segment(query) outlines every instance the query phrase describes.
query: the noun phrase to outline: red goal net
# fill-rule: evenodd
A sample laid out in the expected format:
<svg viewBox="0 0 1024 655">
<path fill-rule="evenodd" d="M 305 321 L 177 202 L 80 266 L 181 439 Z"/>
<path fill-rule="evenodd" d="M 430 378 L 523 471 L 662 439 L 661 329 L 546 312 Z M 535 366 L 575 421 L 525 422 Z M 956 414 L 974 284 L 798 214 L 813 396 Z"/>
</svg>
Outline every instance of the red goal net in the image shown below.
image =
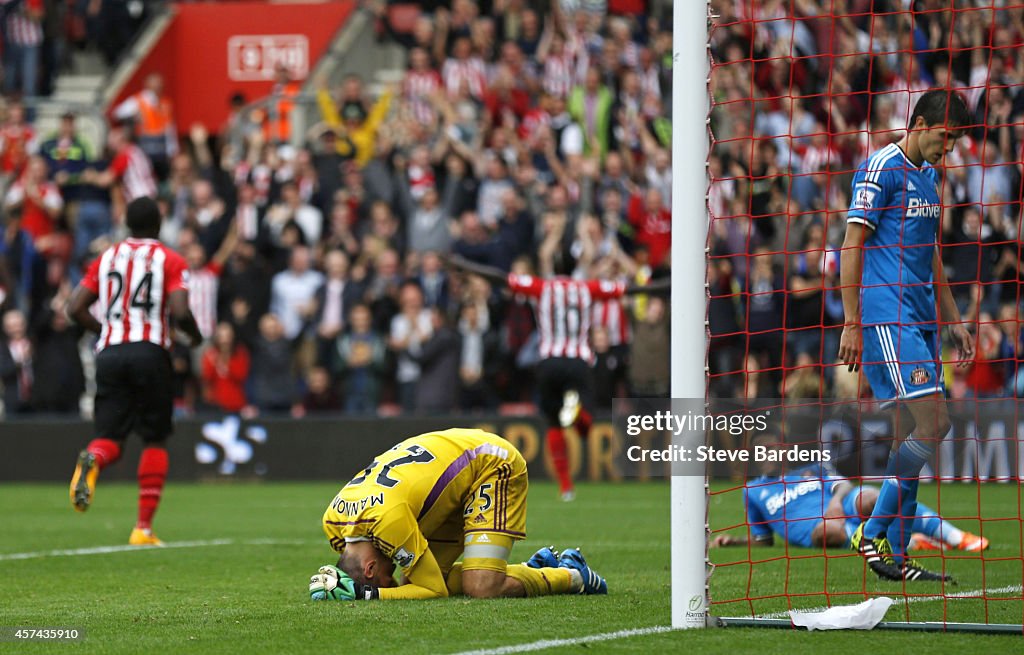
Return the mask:
<svg viewBox="0 0 1024 655">
<path fill-rule="evenodd" d="M 1007 0 L 712 0 L 710 37 L 712 142 L 709 156 L 708 399 L 745 399 L 773 410 L 778 419 L 767 434 L 741 437 L 751 443 L 829 452 L 829 465 L 772 467 L 754 461 L 713 471 L 709 503 L 712 614 L 788 620 L 790 610 L 849 605 L 882 595 L 897 599 L 885 621 L 1016 626 L 1024 622 L 1024 527 L 1021 486 L 1024 451 L 1022 302 L 1021 200 L 1024 136 L 1024 5 Z M 886 478 L 890 447 L 898 430 L 884 388 L 888 383 L 897 398 L 926 397 L 950 417 L 945 436 L 916 435 L 929 456 L 920 476 L 918 516 L 903 518 L 914 530 L 908 555 L 927 570 L 951 575 L 954 582 L 880 581 L 848 541 L 866 518 Z M 924 141 L 903 142 L 918 101 L 933 89 L 953 90 L 966 106 L 968 123 L 941 135 L 943 151 L 934 162 L 934 201 L 914 189 L 927 176 Z M 863 330 L 863 363 L 872 359 L 881 376 L 851 370 L 838 355 L 845 322 L 843 262 L 854 256 L 881 258 L 887 251 L 896 269 L 860 267 L 861 312 L 885 326 Z M 864 247 L 849 248 L 848 217 L 861 216 L 880 186 L 870 186 L 893 167 L 905 185 L 877 213 L 888 225 L 860 219 Z M 868 287 L 896 287 L 897 304 L 934 293 L 940 306 L 930 322 L 890 306 Z M 904 268 L 922 247 L 936 250 L 940 277 L 915 281 Z M 915 356 L 906 332 L 923 332 L 928 350 Z M 974 351 L 966 356 L 955 340 L 961 326 L 968 332 Z M 870 164 L 892 143 L 900 149 L 886 165 Z M 935 230 L 931 242 L 920 234 L 928 224 Z"/>
</svg>

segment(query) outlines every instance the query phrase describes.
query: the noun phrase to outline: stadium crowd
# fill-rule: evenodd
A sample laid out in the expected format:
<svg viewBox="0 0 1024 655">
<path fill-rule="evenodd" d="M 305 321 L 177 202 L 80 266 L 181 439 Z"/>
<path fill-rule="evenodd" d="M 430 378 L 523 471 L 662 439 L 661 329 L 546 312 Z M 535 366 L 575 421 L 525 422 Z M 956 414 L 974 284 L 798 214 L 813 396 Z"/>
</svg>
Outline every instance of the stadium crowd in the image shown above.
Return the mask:
<svg viewBox="0 0 1024 655">
<path fill-rule="evenodd" d="M 721 396 L 808 398 L 863 398 L 871 394 L 861 376 L 835 364 L 843 316 L 838 267 L 853 172 L 871 152 L 902 137 L 916 99 L 930 87 L 953 87 L 963 92 L 976 122 L 945 160 L 941 254 L 958 306 L 978 337 L 977 357 L 964 371 L 948 365 L 953 353 L 946 351 L 946 379 L 954 397 L 1024 396 L 1024 372 L 1018 365 L 1024 350 L 1020 325 L 1022 266 L 1020 244 L 1022 149 L 1024 145 L 1024 56 L 1024 9 L 985 1 L 957 3 L 956 13 L 946 1 L 857 0 L 843 5 L 843 16 L 829 13 L 840 6 L 815 0 L 716 3 L 719 19 L 711 41 L 714 144 L 710 158 L 711 258 L 708 265 L 711 392 Z"/>
<path fill-rule="evenodd" d="M 156 5 L 163 3 L 158 0 L 138 0 L 131 2 L 120 0 L 4 0 L 0 5 L 0 42 L 3 54 L 2 66 L 3 78 L 2 89 L 5 97 L 13 94 L 29 99 L 51 95 L 56 78 L 63 71 L 72 69 L 72 51 L 95 50 L 107 65 L 113 65 Z"/>
<path fill-rule="evenodd" d="M 397 30 L 386 3 L 363 3 L 380 17 L 381 38 L 396 39 L 409 55 L 404 81 L 371 99 L 360 76 L 350 75 L 335 89 L 315 81 L 320 118 L 300 148 L 287 143 L 289 94 L 299 81 L 282 68 L 272 112 L 238 117 L 231 132 L 198 125 L 178 136 L 157 74 L 129 100 L 111 109 L 107 144 L 88 144 L 77 131 L 74 114 L 65 115 L 56 134 L 38 134 L 17 93 L 5 96 L 0 126 L 4 229 L 0 258 L 3 317 L 0 367 L 6 415 L 78 411 L 90 368 L 88 342 L 61 309 L 87 263 L 123 233 L 123 203 L 141 195 L 156 196 L 165 217 L 161 240 L 183 253 L 190 267 L 190 302 L 207 342 L 198 354 L 176 345 L 172 353 L 180 413 L 214 411 L 257 413 L 476 411 L 535 401 L 531 370 L 538 357 L 534 314 L 526 299 L 500 293 L 481 277 L 455 274 L 444 263 L 450 253 L 509 271 L 645 282 L 668 273 L 670 237 L 670 3 L 625 1 L 544 2 L 455 0 L 449 3 L 421 3 L 412 24 Z M 668 395 L 668 311 L 662 298 L 637 296 L 627 304 L 614 300 L 594 304 L 592 317 L 595 399 L 605 409 L 615 395 Z"/>
</svg>

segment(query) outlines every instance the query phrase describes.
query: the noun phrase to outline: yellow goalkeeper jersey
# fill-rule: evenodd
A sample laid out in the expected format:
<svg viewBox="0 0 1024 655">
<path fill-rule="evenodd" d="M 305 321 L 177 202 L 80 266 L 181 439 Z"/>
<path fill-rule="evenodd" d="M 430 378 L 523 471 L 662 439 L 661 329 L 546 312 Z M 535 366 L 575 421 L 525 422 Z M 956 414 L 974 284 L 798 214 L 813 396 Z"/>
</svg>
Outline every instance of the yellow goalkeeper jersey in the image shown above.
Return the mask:
<svg viewBox="0 0 1024 655">
<path fill-rule="evenodd" d="M 505 534 L 514 539 L 525 538 L 525 486 L 507 484 L 510 478 L 525 478 L 525 462 L 515 447 L 501 437 L 481 430 L 457 428 L 410 437 L 379 456 L 339 491 L 324 513 L 322 525 L 333 548 L 341 553 L 347 541 L 371 541 L 383 554 L 408 573 L 427 552 L 431 538 L 440 535 L 450 538 L 452 526 L 461 533 L 482 532 Z"/>
</svg>

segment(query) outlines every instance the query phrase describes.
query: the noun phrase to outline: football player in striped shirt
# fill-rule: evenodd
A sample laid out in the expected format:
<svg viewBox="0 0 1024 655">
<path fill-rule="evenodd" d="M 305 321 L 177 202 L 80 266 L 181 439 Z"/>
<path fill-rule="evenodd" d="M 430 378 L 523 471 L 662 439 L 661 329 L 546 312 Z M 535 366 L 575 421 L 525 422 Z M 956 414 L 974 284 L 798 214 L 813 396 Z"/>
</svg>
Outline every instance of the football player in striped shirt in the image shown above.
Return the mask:
<svg viewBox="0 0 1024 655">
<path fill-rule="evenodd" d="M 883 579 L 941 581 L 951 577 L 926 570 L 905 554 L 916 512 L 920 471 L 951 427 L 945 396 L 939 327 L 944 324 L 964 366 L 973 358 L 973 342 L 953 298 L 941 262 L 937 238 L 942 212 L 938 165 L 973 121 L 962 97 L 955 91 L 938 89 L 922 94 L 915 107 L 905 137 L 876 151 L 855 171 L 840 266 L 845 323 L 841 338 L 839 356 L 852 372 L 862 365 L 876 399 L 897 402 L 895 438 L 882 488 L 870 518 L 851 536 L 851 546 L 865 557 L 870 568 Z"/>
<path fill-rule="evenodd" d="M 108 248 L 90 267 L 67 303 L 68 317 L 99 336 L 96 346 L 96 392 L 94 410 L 95 438 L 81 451 L 70 486 L 70 500 L 75 510 L 83 513 L 91 506 L 99 471 L 119 460 L 125 439 L 134 431 L 145 443 L 138 466 L 139 496 L 137 522 L 128 540 L 131 545 L 163 545 L 151 529 L 168 470 L 168 456 L 164 444 L 172 431 L 173 375 L 169 353 L 174 328 L 185 334 L 194 348 L 203 338 L 189 308 L 187 266 L 184 258 L 158 241 L 162 217 L 154 200 L 145 196 L 128 203 L 125 222 L 132 236 Z"/>
<path fill-rule="evenodd" d="M 506 274 L 499 269 L 479 264 L 457 255 L 448 259 L 452 265 L 506 286 L 512 291 L 529 297 L 534 307 L 540 339 L 540 361 L 537 366 L 538 391 L 540 407 L 549 424 L 545 440 L 559 481 L 562 501 L 575 500 L 575 490 L 570 473 L 564 430 L 574 426 L 582 439 L 587 437 L 593 420 L 587 408 L 592 406 L 591 377 L 595 357 L 589 342 L 591 320 L 595 301 L 620 299 L 625 294 L 668 292 L 668 278 L 640 286 L 604 280 L 577 280 L 564 275 L 545 278 L 528 275 Z"/>
</svg>

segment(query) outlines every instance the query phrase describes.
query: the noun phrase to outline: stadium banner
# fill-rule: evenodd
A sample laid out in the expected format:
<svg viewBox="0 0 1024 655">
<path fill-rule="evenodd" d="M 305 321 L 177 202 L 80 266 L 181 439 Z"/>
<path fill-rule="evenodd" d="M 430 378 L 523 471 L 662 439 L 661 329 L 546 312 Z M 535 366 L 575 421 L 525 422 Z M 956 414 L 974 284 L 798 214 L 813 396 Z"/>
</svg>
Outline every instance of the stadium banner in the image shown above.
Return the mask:
<svg viewBox="0 0 1024 655">
<path fill-rule="evenodd" d="M 815 404 L 767 399 L 741 405 L 739 401 L 718 401 L 706 407 L 703 399 L 687 401 L 616 399 L 611 420 L 597 418 L 586 440 L 570 429 L 566 436 L 573 476 L 586 481 L 650 480 L 709 471 L 712 477 L 739 480 L 756 473 L 756 463 L 767 454 L 758 448 L 758 436 L 770 436 L 775 458 L 784 457 L 788 468 L 823 461 L 847 476 L 882 476 L 891 443 L 891 411 L 873 405 L 842 402 Z M 546 425 L 540 416 L 494 416 L 468 417 L 355 418 L 344 416 L 309 417 L 299 420 L 283 417 L 261 417 L 249 420 L 225 416 L 180 420 L 168 445 L 172 464 L 169 477 L 176 480 L 245 479 L 292 480 L 346 480 L 368 464 L 376 455 L 409 436 L 447 427 L 475 427 L 494 432 L 511 441 L 525 456 L 533 479 L 553 479 L 553 470 L 544 442 Z M 1024 413 L 1019 400 L 951 402 L 952 431 L 937 449 L 938 455 L 924 475 L 946 479 L 1009 481 L 1024 472 Z M 76 456 L 92 435 L 92 424 L 81 420 L 39 420 L 0 421 L 0 481 L 63 481 L 70 476 Z M 702 413 L 710 416 L 704 448 L 685 457 L 673 449 L 673 437 L 682 420 Z M 134 480 L 140 440 L 130 438 L 121 462 L 104 471 L 104 479 Z M 746 426 L 741 419 L 721 419 L 741 414 L 751 417 Z M 763 427 L 756 417 L 765 416 Z"/>
<path fill-rule="evenodd" d="M 698 399 L 615 399 L 613 403 L 613 443 L 616 476 L 643 479 L 668 475 L 690 475 L 741 480 L 761 474 L 766 465 L 780 465 L 789 470 L 820 464 L 847 477 L 883 477 L 893 439 L 894 415 L 909 414 L 902 405 L 885 405 L 872 401 L 833 399 Z M 980 399 L 947 402 L 952 428 L 935 450 L 936 454 L 922 472 L 924 479 L 935 478 L 1009 482 L 1024 471 L 1024 414 L 1020 399 Z M 685 435 L 696 433 L 699 441 L 688 443 Z"/>
<path fill-rule="evenodd" d="M 390 447 L 413 435 L 453 427 L 474 427 L 498 433 L 516 446 L 527 459 L 532 479 L 553 478 L 553 469 L 544 445 L 546 425 L 541 417 L 504 416 L 380 418 L 356 418 L 345 416 L 308 417 L 298 420 L 287 417 L 262 417 L 245 421 L 234 415 L 177 420 L 174 434 L 167 443 L 171 464 L 169 474 L 170 480 L 253 479 L 282 480 L 347 480 Z M 64 481 L 70 477 L 77 454 L 93 435 L 92 423 L 76 420 L 0 420 L 0 481 Z M 571 469 L 578 480 L 619 480 L 614 459 L 618 450 L 610 421 L 596 421 L 585 448 L 574 431 L 567 435 Z M 141 440 L 133 437 L 128 440 L 121 461 L 103 471 L 104 479 L 134 480 Z"/>
<path fill-rule="evenodd" d="M 113 107 L 142 88 L 144 80 L 150 73 L 159 72 L 164 76 L 166 92 L 173 102 L 177 130 L 186 135 L 193 123 L 202 123 L 210 132 L 219 131 L 229 118 L 231 95 L 239 92 L 250 102 L 270 94 L 275 82 L 275 71 L 278 66 L 286 66 L 297 80 L 304 80 L 329 47 L 332 39 L 357 7 L 357 3 L 347 0 L 328 2 L 269 2 L 250 0 L 225 3 L 176 3 L 172 23 L 144 58 L 114 98 Z"/>
</svg>

